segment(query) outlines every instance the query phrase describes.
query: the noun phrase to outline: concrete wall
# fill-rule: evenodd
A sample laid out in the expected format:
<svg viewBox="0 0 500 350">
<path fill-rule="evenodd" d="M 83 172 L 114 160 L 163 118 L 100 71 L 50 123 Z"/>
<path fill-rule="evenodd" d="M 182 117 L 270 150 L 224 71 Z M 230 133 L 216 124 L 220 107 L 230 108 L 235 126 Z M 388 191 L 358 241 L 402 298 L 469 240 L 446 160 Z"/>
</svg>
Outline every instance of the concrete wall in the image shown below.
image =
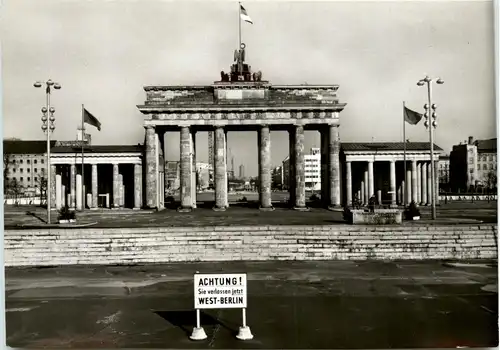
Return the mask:
<svg viewBox="0 0 500 350">
<path fill-rule="evenodd" d="M 5 230 L 5 266 L 40 266 L 78 264 L 112 264 L 155 263 L 181 261 L 260 260 L 311 260 L 350 259 L 354 260 L 373 259 L 456 259 L 497 258 L 496 236 L 497 226 L 484 224 L 478 225 L 392 227 L 339 226 L 292 226 L 173 228 L 95 229 Z"/>
</svg>

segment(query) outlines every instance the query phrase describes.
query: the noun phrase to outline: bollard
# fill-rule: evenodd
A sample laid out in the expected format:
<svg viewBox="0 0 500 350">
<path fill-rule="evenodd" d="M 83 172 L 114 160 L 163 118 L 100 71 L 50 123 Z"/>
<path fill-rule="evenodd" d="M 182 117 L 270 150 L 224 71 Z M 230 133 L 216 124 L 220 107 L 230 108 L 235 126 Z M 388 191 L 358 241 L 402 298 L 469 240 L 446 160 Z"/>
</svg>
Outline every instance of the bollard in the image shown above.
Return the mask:
<svg viewBox="0 0 500 350">
<path fill-rule="evenodd" d="M 198 309 L 196 309 L 196 327 L 193 328 L 193 331 L 191 336 L 190 337 L 191 340 L 204 340 L 208 337 L 207 336 L 203 328 L 200 323 L 200 310 Z"/>
<path fill-rule="evenodd" d="M 242 310 L 242 327 L 239 328 L 239 332 L 236 337 L 237 339 L 242 340 L 249 340 L 253 339 L 253 336 L 250 329 L 246 324 L 246 310 L 244 307 Z"/>
</svg>

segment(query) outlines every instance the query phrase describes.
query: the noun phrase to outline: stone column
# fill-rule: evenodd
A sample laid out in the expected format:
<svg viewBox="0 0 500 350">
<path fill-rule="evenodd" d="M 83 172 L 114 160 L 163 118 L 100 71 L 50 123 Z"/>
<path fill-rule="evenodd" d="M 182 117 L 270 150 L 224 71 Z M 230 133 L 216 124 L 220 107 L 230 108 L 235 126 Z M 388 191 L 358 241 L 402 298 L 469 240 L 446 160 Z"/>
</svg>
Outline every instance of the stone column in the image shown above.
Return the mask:
<svg viewBox="0 0 500 350">
<path fill-rule="evenodd" d="M 295 146 L 294 150 L 295 170 L 295 204 L 294 209 L 303 211 L 304 210 L 309 210 L 306 206 L 305 185 L 305 172 L 304 149 L 304 130 L 303 126 L 299 125 L 295 127 Z"/>
<path fill-rule="evenodd" d="M 439 167 L 439 162 L 435 160 L 434 165 L 435 184 L 435 203 L 437 207 L 440 203 L 439 202 L 439 173 L 438 175 Z"/>
<path fill-rule="evenodd" d="M 196 131 L 191 129 L 191 147 L 192 169 L 192 177 L 191 181 L 192 185 L 192 192 L 191 196 L 192 200 L 192 208 L 196 208 L 197 206 L 197 191 L 198 187 L 197 174 L 196 148 Z"/>
<path fill-rule="evenodd" d="M 124 191 L 123 176 L 124 175 L 120 174 L 118 176 L 118 187 L 119 199 L 118 204 L 119 202 L 119 207 L 122 208 L 124 207 Z"/>
<path fill-rule="evenodd" d="M 431 164 L 430 162 L 426 162 L 427 172 L 427 205 L 431 205 L 432 201 L 432 181 Z"/>
<path fill-rule="evenodd" d="M 320 128 L 321 158 L 321 199 L 325 207 L 328 207 L 330 203 L 329 176 L 328 177 L 329 170 L 329 131 L 328 126 L 323 126 Z"/>
<path fill-rule="evenodd" d="M 398 186 L 397 195 L 397 202 L 400 206 L 402 202 L 401 186 L 402 185 Z"/>
<path fill-rule="evenodd" d="M 421 165 L 421 179 L 422 185 L 421 190 L 422 188 L 421 195 L 421 205 L 428 205 L 428 200 L 427 193 L 428 195 L 427 189 L 428 185 L 427 180 L 427 166 L 425 161 Z"/>
<path fill-rule="evenodd" d="M 263 124 L 259 131 L 259 191 L 260 209 L 266 211 L 273 210 L 271 196 L 271 139 L 269 126 Z"/>
<path fill-rule="evenodd" d="M 164 209 L 165 199 L 165 184 L 164 180 L 165 176 L 165 164 L 166 160 L 165 139 L 165 131 L 157 128 L 158 149 L 157 154 L 158 152 L 158 176 L 157 180 L 158 184 L 157 186 L 158 190 L 158 204 L 160 209 Z"/>
<path fill-rule="evenodd" d="M 51 177 L 50 181 L 51 191 L 51 208 L 55 208 L 56 206 L 56 174 L 57 170 L 56 165 L 51 165 Z"/>
<path fill-rule="evenodd" d="M 330 199 L 330 203 L 329 209 L 339 208 L 341 204 L 340 181 L 340 161 L 339 157 L 340 153 L 339 125 L 333 126 L 333 125 L 329 127 L 329 152 L 330 150 L 329 159 L 329 179 Z"/>
<path fill-rule="evenodd" d="M 396 197 L 397 193 L 396 192 L 396 162 L 394 161 L 390 161 L 390 181 L 391 201 L 391 206 L 395 207 L 397 205 L 396 201 Z"/>
<path fill-rule="evenodd" d="M 156 208 L 157 204 L 157 179 L 158 175 L 157 160 L 156 137 L 155 128 L 152 126 L 146 126 L 145 145 L 145 190 L 146 208 Z"/>
<path fill-rule="evenodd" d="M 406 197 L 405 195 L 406 206 L 407 204 L 408 206 L 412 199 L 412 172 L 410 167 L 407 167 L 406 172 L 407 170 L 406 181 Z"/>
<path fill-rule="evenodd" d="M 367 168 L 364 172 L 364 203 L 365 205 L 368 204 L 369 198 L 369 194 L 368 177 L 368 171 Z"/>
<path fill-rule="evenodd" d="M 217 126 L 214 133 L 215 144 L 214 151 L 214 157 L 215 159 L 214 164 L 215 168 L 214 170 L 215 192 L 215 205 L 213 210 L 218 211 L 222 211 L 226 210 L 227 196 L 227 183 L 226 178 L 227 174 L 226 165 L 226 141 L 224 129 L 223 127 Z"/>
<path fill-rule="evenodd" d="M 164 195 L 162 195 L 163 187 L 162 187 L 163 167 L 161 163 L 163 159 L 162 148 L 162 142 L 160 142 L 160 134 L 163 135 L 163 132 L 156 127 L 155 141 L 156 147 L 156 154 L 155 159 L 157 171 L 156 176 L 156 194 L 157 192 L 156 199 L 157 197 L 156 203 L 156 207 L 159 211 L 164 209 Z"/>
<path fill-rule="evenodd" d="M 54 173 L 56 182 L 55 197 L 55 205 L 58 210 L 62 208 L 62 181 L 61 174 L 55 174 Z"/>
<path fill-rule="evenodd" d="M 346 192 L 347 190 L 346 196 L 347 202 L 347 206 L 351 206 L 352 204 L 352 175 L 351 162 L 349 161 L 347 162 L 346 163 Z"/>
<path fill-rule="evenodd" d="M 288 174 L 289 178 L 288 184 L 289 190 L 289 202 L 291 207 L 295 206 L 296 197 L 295 188 L 295 149 L 295 126 L 294 128 L 289 130 L 289 159 L 288 166 L 289 170 Z"/>
<path fill-rule="evenodd" d="M 92 164 L 91 184 L 92 196 L 92 201 L 91 208 L 93 209 L 97 209 L 98 207 L 98 173 L 97 164 Z"/>
<path fill-rule="evenodd" d="M 82 208 L 82 204 L 83 200 L 82 195 L 82 178 L 81 174 L 77 174 L 76 177 L 76 210 L 81 210 Z"/>
<path fill-rule="evenodd" d="M 72 164 L 70 166 L 70 197 L 69 207 L 73 209 L 77 208 L 76 207 L 76 196 L 75 198 L 76 192 L 76 187 L 75 189 L 76 183 L 76 165 Z"/>
<path fill-rule="evenodd" d="M 363 181 L 365 180 L 361 181 L 360 198 L 360 202 L 361 204 L 365 204 L 365 181 Z"/>
<path fill-rule="evenodd" d="M 422 187 L 421 170 L 421 163 L 416 163 L 417 167 L 417 174 L 416 172 L 417 178 L 417 199 L 416 203 L 418 206 L 421 202 L 421 197 L 422 199 L 421 192 Z"/>
<path fill-rule="evenodd" d="M 180 134 L 180 193 L 181 205 L 178 209 L 179 212 L 190 212 L 192 209 L 193 200 L 192 199 L 192 158 L 191 145 L 192 141 L 189 127 L 182 127 Z"/>
<path fill-rule="evenodd" d="M 62 207 L 65 207 L 67 203 L 66 198 L 66 187 L 65 185 L 61 185 L 61 201 Z M 62 183 L 62 179 L 61 177 L 61 181 Z"/>
<path fill-rule="evenodd" d="M 368 197 L 371 198 L 374 194 L 374 178 L 373 161 L 368 161 Z"/>
<path fill-rule="evenodd" d="M 411 199 L 413 201 L 418 205 L 418 198 L 417 194 L 418 190 L 417 183 L 417 164 L 416 160 L 412 160 L 411 173 L 411 190 L 412 194 Z"/>
<path fill-rule="evenodd" d="M 134 164 L 134 209 L 137 210 L 141 208 L 142 206 L 142 168 L 141 164 Z"/>
<path fill-rule="evenodd" d="M 120 203 L 120 195 L 119 190 L 120 192 L 119 185 L 120 187 L 119 176 L 119 165 L 117 164 L 113 164 L 113 198 L 112 207 L 114 208 L 118 208 Z"/>
</svg>

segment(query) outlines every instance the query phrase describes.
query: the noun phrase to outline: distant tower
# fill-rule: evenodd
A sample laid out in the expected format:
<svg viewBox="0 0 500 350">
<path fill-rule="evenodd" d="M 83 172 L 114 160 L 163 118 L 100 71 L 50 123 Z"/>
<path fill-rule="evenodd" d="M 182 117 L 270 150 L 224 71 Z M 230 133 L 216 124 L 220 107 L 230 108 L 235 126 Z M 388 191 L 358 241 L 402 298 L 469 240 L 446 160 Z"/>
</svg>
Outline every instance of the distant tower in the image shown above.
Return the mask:
<svg viewBox="0 0 500 350">
<path fill-rule="evenodd" d="M 245 169 L 243 164 L 242 163 L 239 167 L 239 177 L 240 179 L 244 179 L 245 175 L 244 172 L 245 174 Z"/>
</svg>

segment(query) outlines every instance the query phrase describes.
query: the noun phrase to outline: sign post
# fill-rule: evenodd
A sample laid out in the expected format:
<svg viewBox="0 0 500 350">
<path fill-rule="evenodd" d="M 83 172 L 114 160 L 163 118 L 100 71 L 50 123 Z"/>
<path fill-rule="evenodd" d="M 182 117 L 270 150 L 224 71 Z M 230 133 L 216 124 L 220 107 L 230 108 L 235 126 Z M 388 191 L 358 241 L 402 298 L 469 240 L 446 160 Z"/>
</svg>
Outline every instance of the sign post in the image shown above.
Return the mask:
<svg viewBox="0 0 500 350">
<path fill-rule="evenodd" d="M 206 334 L 200 323 L 200 309 L 242 308 L 242 327 L 239 328 L 239 332 L 236 337 L 241 340 L 249 340 L 254 338 L 246 322 L 247 292 L 247 287 L 246 274 L 197 274 L 194 275 L 194 305 L 196 312 L 197 322 L 190 339 L 195 340 L 203 340 L 207 338 Z"/>
</svg>

